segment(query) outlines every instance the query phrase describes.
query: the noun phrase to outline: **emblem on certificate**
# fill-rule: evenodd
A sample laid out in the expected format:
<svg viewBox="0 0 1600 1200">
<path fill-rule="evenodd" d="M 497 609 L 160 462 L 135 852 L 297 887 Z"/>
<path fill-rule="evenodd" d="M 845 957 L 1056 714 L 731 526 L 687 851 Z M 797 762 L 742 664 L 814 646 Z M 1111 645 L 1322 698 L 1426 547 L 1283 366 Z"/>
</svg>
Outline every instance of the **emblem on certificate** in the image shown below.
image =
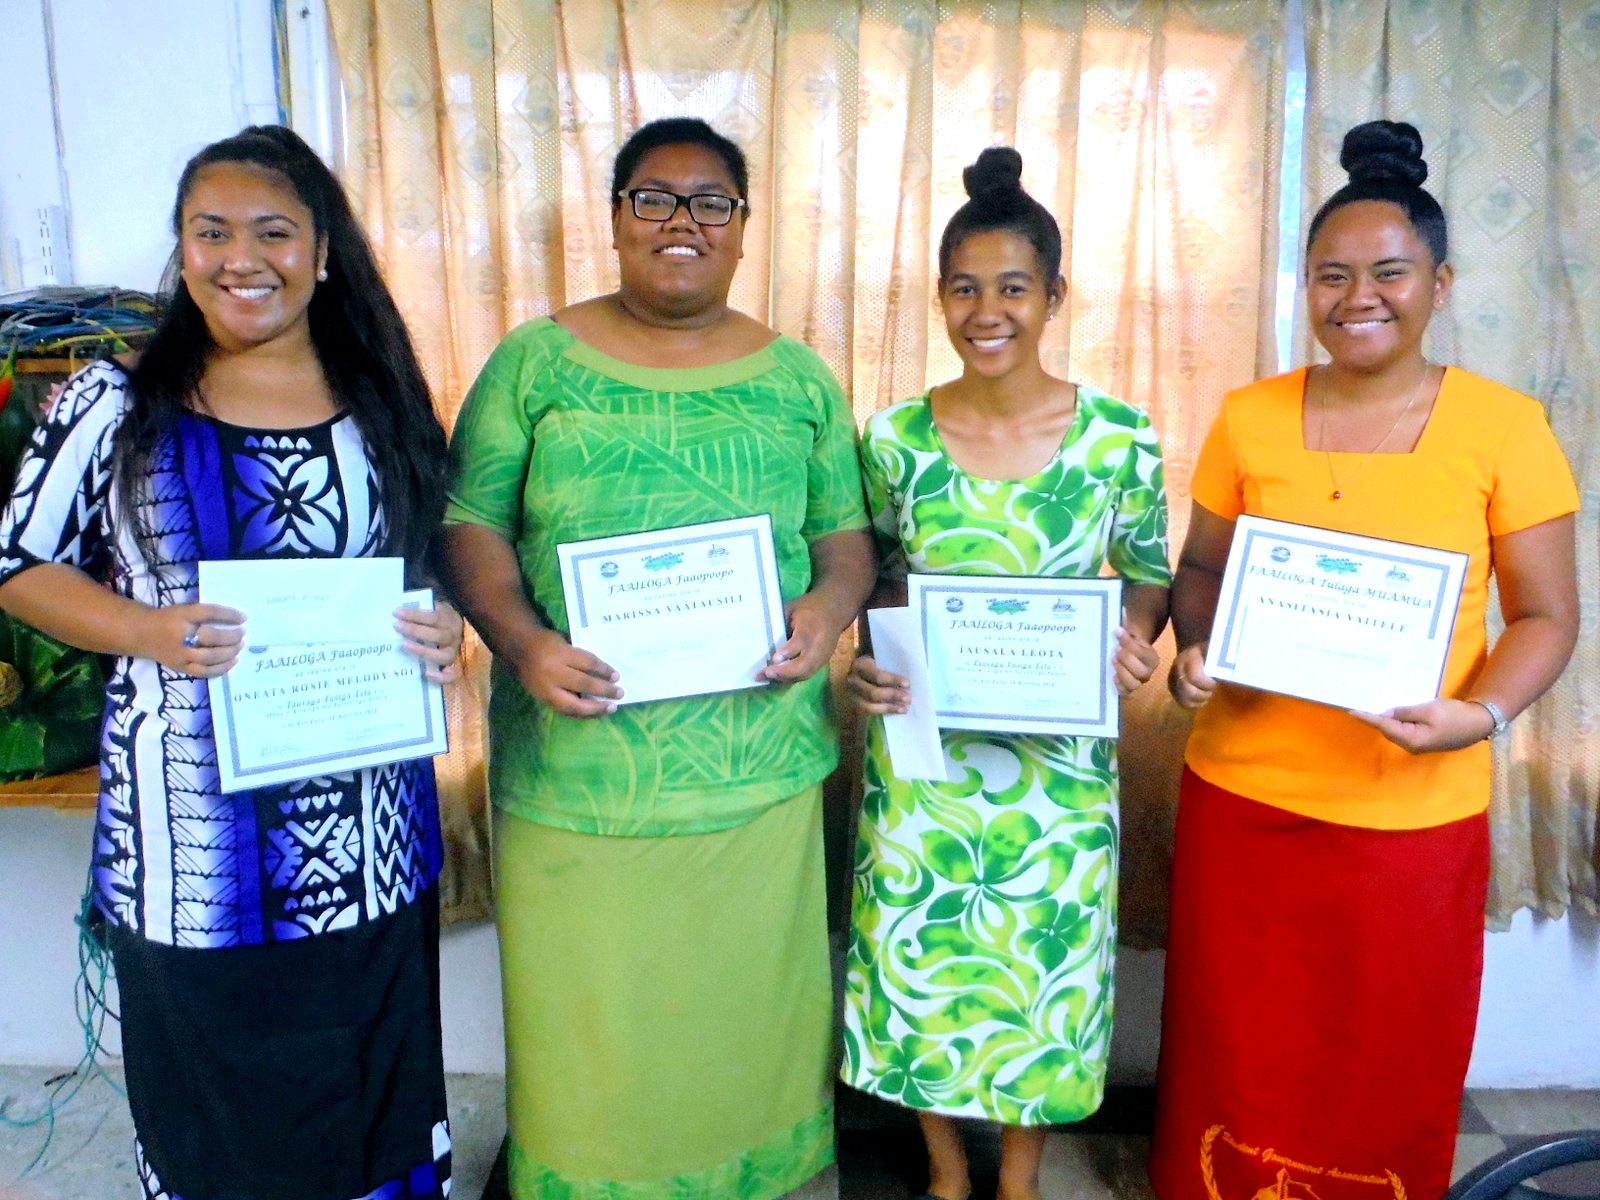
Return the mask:
<svg viewBox="0 0 1600 1200">
<path fill-rule="evenodd" d="M 1469 555 L 1338 532 L 1246 515 L 1237 520 L 1207 652 L 1206 669 L 1212 678 L 1345 708 L 1371 712 L 1431 701 L 1439 695 Z"/>
<path fill-rule="evenodd" d="M 1118 736 L 1119 704 L 1110 664 L 1116 652 L 1115 631 L 1121 623 L 1121 580 L 1104 578 L 1073 579 L 909 574 L 908 605 L 916 617 L 927 662 L 936 724 L 941 728 L 1104 737 Z"/>
<path fill-rule="evenodd" d="M 590 651 L 618 672 L 625 704 L 765 686 L 756 675 L 787 636 L 770 517 L 762 515 L 564 544 L 557 547 L 572 644 Z"/>
<path fill-rule="evenodd" d="M 208 680 L 221 790 L 226 793 L 445 753 L 448 747 L 442 686 L 427 681 L 423 662 L 404 651 L 391 614 L 404 605 L 432 609 L 431 590 L 403 591 L 403 561 L 398 558 L 207 561 L 199 563 L 201 602 L 230 606 L 246 613 L 245 648 L 226 675 Z"/>
</svg>

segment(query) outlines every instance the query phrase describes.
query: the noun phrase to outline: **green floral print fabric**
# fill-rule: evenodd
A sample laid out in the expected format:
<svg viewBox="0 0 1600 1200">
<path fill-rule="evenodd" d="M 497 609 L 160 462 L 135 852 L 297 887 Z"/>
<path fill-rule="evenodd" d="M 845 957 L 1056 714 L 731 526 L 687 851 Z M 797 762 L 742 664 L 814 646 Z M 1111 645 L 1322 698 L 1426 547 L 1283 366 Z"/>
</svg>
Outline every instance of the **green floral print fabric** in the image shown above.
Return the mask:
<svg viewBox="0 0 1600 1200">
<path fill-rule="evenodd" d="M 1117 766 L 1114 742 L 1104 739 L 942 731 L 944 750 L 963 776 L 956 784 L 896 779 L 878 719 L 869 728 L 847 976 L 844 1081 L 908 1107 L 1024 1125 L 1078 1121 L 1101 1103 L 1112 1024 L 1118 851 Z M 1161 450 L 1145 413 L 1093 389 L 1079 386 L 1077 415 L 1054 460 L 1028 480 L 992 481 L 968 476 L 944 452 L 926 397 L 893 406 L 868 422 L 862 450 L 869 505 L 887 572 L 1095 577 L 1106 563 L 1129 584 L 1169 584 Z"/>
</svg>

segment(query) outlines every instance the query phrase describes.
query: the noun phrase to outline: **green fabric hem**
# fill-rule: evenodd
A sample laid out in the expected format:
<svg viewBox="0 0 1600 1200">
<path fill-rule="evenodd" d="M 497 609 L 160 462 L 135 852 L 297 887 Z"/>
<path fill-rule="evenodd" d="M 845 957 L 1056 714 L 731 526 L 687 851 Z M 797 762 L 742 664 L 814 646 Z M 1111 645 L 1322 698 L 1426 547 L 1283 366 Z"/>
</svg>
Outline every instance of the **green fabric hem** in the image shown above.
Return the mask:
<svg viewBox="0 0 1600 1200">
<path fill-rule="evenodd" d="M 575 338 L 561 353 L 564 358 L 612 379 L 652 392 L 690 392 L 716 389 L 751 380 L 778 368 L 779 364 L 769 345 L 751 354 L 721 363 L 691 368 L 655 368 L 623 362 Z"/>
<path fill-rule="evenodd" d="M 514 1141 L 509 1146 L 510 1193 L 515 1200 L 771 1200 L 801 1185 L 834 1161 L 833 1106 L 830 1100 L 820 1111 L 738 1156 L 703 1170 L 653 1180 L 623 1181 L 569 1179 L 525 1154 Z"/>
<path fill-rule="evenodd" d="M 537 798 L 509 797 L 495 793 L 500 790 L 491 786 L 491 802 L 497 810 L 530 822 L 585 835 L 646 838 L 699 835 L 725 831 L 749 824 L 772 809 L 825 780 L 838 766 L 838 757 L 837 752 L 790 775 L 722 789 L 726 797 L 734 800 L 745 799 L 749 807 L 742 807 L 733 813 L 709 814 L 700 818 L 668 821 L 623 821 L 541 807 Z M 708 789 L 691 789 L 700 793 Z"/>
<path fill-rule="evenodd" d="M 452 501 L 447 501 L 447 507 L 441 523 L 445 525 L 471 524 L 487 528 L 502 535 L 508 541 L 515 541 L 515 530 L 502 524 L 490 520 Z"/>
<path fill-rule="evenodd" d="M 911 1112 L 927 1112 L 955 1119 L 976 1119 L 1019 1128 L 1050 1128 L 1073 1125 L 1094 1115 L 1104 1104 L 1103 1086 L 1093 1105 L 1065 1113 L 1047 1114 L 1031 1120 L 1016 1120 L 979 1100 L 976 1105 L 970 1104 L 960 1106 L 942 1105 L 932 1101 L 924 1104 L 913 1103 L 901 1092 L 882 1090 L 870 1074 L 852 1078 L 847 1066 L 840 1070 L 840 1080 L 849 1087 Z"/>
</svg>

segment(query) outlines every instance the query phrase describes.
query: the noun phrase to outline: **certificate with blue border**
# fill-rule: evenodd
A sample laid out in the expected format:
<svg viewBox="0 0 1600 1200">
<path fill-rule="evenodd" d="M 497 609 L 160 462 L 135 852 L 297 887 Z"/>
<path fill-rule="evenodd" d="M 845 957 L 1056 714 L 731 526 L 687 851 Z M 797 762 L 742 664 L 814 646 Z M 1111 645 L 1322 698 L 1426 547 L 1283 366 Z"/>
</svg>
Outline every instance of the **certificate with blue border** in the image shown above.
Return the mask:
<svg viewBox="0 0 1600 1200">
<path fill-rule="evenodd" d="M 1344 708 L 1372 712 L 1431 701 L 1439 696 L 1469 558 L 1467 554 L 1345 533 L 1247 515 L 1237 519 L 1207 653 L 1206 670 L 1213 678 Z"/>
<path fill-rule="evenodd" d="M 787 637 L 770 516 L 760 515 L 564 544 L 557 547 L 572 644 L 589 651 L 619 672 L 623 705 L 766 685 L 756 674 Z"/>
<path fill-rule="evenodd" d="M 386 612 L 386 629 L 370 631 L 366 641 L 249 644 L 226 675 L 208 680 L 221 790 L 226 793 L 442 754 L 449 748 L 442 686 L 428 681 L 422 661 L 405 652 Z M 402 593 L 401 603 L 426 609 L 434 605 L 431 590 Z M 283 560 L 262 560 L 247 565 L 291 567 Z M 294 569 L 303 570 L 323 560 L 293 560 Z"/>
<path fill-rule="evenodd" d="M 1118 736 L 1119 704 L 1111 666 L 1117 647 L 1115 632 L 1121 622 L 1121 580 L 1105 578 L 1049 578 L 909 574 L 908 604 L 916 615 L 927 660 L 937 722 L 940 728 L 1103 737 Z"/>
</svg>

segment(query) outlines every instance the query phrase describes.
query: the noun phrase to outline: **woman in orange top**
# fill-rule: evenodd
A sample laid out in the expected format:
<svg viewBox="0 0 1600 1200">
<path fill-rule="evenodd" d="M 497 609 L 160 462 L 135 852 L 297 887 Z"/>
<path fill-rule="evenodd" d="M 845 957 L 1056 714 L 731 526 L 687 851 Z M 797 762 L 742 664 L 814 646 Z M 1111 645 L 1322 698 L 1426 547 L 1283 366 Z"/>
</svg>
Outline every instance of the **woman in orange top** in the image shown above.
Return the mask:
<svg viewBox="0 0 1600 1200">
<path fill-rule="evenodd" d="M 1179 703 L 1198 711 L 1188 748 L 1178 818 L 1152 1177 L 1160 1200 L 1231 1200 L 1313 1194 L 1321 1200 L 1436 1200 L 1449 1186 L 1459 1106 L 1477 1015 L 1488 863 L 1489 738 L 1551 685 L 1566 663 L 1577 634 L 1572 475 L 1537 402 L 1485 379 L 1426 362 L 1420 344 L 1430 316 L 1446 303 L 1452 278 L 1443 212 L 1426 190 L 1421 138 L 1411 125 L 1376 121 L 1349 131 L 1340 160 L 1352 178 L 1313 218 L 1307 246 L 1308 316 L 1331 361 L 1231 392 L 1195 467 L 1191 524 L 1172 592 L 1179 651 L 1169 683 Z M 1246 514 L 1467 553 L 1469 564 L 1439 700 L 1380 713 L 1353 712 L 1211 680 L 1204 655 L 1236 517 Z M 1487 653 L 1484 619 L 1492 566 L 1507 629 Z"/>
</svg>

